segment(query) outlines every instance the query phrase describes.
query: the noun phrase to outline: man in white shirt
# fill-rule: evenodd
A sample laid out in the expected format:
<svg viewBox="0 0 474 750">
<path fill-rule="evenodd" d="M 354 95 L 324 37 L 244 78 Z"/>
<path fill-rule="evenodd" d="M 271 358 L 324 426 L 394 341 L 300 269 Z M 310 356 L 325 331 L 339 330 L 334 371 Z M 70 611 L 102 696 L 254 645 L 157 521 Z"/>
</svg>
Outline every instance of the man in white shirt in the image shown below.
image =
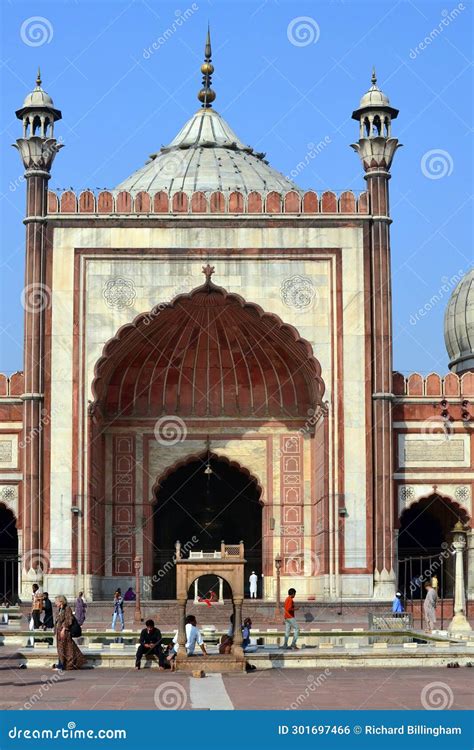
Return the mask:
<svg viewBox="0 0 474 750">
<path fill-rule="evenodd" d="M 258 577 L 254 571 L 253 570 L 249 578 L 250 588 L 250 598 L 257 598 L 257 589 Z"/>
<path fill-rule="evenodd" d="M 186 623 L 185 627 L 186 633 L 186 651 L 188 656 L 194 655 L 196 645 L 199 645 L 203 654 L 207 655 L 207 651 L 200 631 L 197 626 L 196 618 L 192 615 L 188 615 L 186 618 Z M 174 650 L 176 654 L 179 648 L 178 639 L 178 633 L 173 637 Z"/>
</svg>

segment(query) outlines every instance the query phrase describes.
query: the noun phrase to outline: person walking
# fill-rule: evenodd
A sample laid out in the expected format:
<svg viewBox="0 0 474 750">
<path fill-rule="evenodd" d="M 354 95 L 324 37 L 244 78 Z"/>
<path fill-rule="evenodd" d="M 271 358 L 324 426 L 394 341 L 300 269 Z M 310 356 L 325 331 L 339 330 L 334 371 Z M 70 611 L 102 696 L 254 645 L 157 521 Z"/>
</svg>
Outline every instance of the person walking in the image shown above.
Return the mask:
<svg viewBox="0 0 474 750">
<path fill-rule="evenodd" d="M 296 594 L 296 590 L 293 588 L 288 589 L 288 595 L 284 603 L 284 611 L 285 633 L 283 648 L 285 649 L 290 648 L 298 651 L 298 646 L 296 645 L 299 632 L 299 628 L 295 616 L 294 598 Z M 288 640 L 290 636 L 291 630 L 293 630 L 293 638 L 291 647 L 288 646 Z"/>
<path fill-rule="evenodd" d="M 141 660 L 144 655 L 151 654 L 158 657 L 160 670 L 165 668 L 166 661 L 161 648 L 162 636 L 161 631 L 155 627 L 155 623 L 152 619 L 148 619 L 145 624 L 147 626 L 141 631 L 139 645 L 136 652 L 135 669 L 139 670 L 141 667 Z"/>
<path fill-rule="evenodd" d="M 400 592 L 396 592 L 395 598 L 393 599 L 392 606 L 392 613 L 396 614 L 403 613 L 404 611 L 403 605 L 401 599 L 402 596 Z"/>
<path fill-rule="evenodd" d="M 44 614 L 42 626 L 44 630 L 54 628 L 54 619 L 52 602 L 49 598 L 48 592 L 43 592 L 43 608 Z"/>
<path fill-rule="evenodd" d="M 75 622 L 74 616 L 71 608 L 68 604 L 65 596 L 61 595 L 56 598 L 55 603 L 57 607 L 57 615 L 55 625 L 55 632 L 57 644 L 58 662 L 55 668 L 59 670 L 74 670 L 79 669 L 86 664 L 86 658 L 82 653 L 73 639 L 71 631 Z"/>
<path fill-rule="evenodd" d="M 250 598 L 257 598 L 257 591 L 258 577 L 254 571 L 253 570 L 249 578 L 250 590 Z"/>
<path fill-rule="evenodd" d="M 426 621 L 425 632 L 429 633 L 433 631 L 436 621 L 436 609 L 438 597 L 435 590 L 430 583 L 425 583 L 426 595 L 423 604 L 424 617 Z"/>
<path fill-rule="evenodd" d="M 83 593 L 84 592 L 80 591 L 76 600 L 74 613 L 78 624 L 82 626 L 85 621 L 86 617 L 87 605 L 86 601 L 84 599 Z"/>
<path fill-rule="evenodd" d="M 121 624 L 121 630 L 124 631 L 123 599 L 120 588 L 118 588 L 114 595 L 113 605 L 112 630 L 115 630 L 115 625 L 118 617 Z"/>
<path fill-rule="evenodd" d="M 41 593 L 39 585 L 35 583 L 32 586 L 32 605 L 31 616 L 33 623 L 33 630 L 40 629 L 42 624 L 40 619 L 41 613 L 43 609 L 43 594 Z"/>
</svg>

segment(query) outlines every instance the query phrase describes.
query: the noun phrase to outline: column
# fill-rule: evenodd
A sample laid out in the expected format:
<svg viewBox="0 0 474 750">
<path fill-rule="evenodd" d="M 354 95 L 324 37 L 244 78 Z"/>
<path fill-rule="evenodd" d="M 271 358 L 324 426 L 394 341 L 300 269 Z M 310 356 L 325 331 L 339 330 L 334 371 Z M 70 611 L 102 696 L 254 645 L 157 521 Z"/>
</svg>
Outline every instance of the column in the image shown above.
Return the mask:
<svg viewBox="0 0 474 750">
<path fill-rule="evenodd" d="M 232 651 L 233 655 L 239 657 L 243 657 L 242 640 L 242 632 L 241 628 L 242 624 L 242 609 L 243 599 L 239 598 L 234 600 L 234 633 Z"/>
<path fill-rule="evenodd" d="M 466 533 L 461 522 L 457 521 L 453 531 L 453 547 L 455 551 L 455 576 L 454 599 L 454 615 L 448 629 L 451 632 L 470 631 L 472 629 L 465 615 L 466 608 L 465 589 L 463 561 L 463 554 L 466 547 Z"/>
<path fill-rule="evenodd" d="M 186 610 L 186 606 L 187 602 L 186 599 L 179 599 L 178 602 L 178 639 L 179 649 L 176 657 L 178 662 L 185 660 L 187 656 L 186 649 L 186 631 L 185 626 Z"/>
</svg>

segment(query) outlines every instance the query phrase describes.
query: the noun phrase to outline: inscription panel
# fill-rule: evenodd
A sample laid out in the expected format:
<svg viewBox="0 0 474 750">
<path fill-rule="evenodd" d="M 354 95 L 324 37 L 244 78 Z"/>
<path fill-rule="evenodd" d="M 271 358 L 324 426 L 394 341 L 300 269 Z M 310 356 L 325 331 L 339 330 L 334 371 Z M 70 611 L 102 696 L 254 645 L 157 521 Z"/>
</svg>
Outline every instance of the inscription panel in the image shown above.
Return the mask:
<svg viewBox="0 0 474 750">
<path fill-rule="evenodd" d="M 434 467 L 439 468 L 469 465 L 468 436 L 458 435 L 434 437 L 430 435 L 422 435 L 408 434 L 399 436 L 399 459 L 401 467 Z"/>
</svg>

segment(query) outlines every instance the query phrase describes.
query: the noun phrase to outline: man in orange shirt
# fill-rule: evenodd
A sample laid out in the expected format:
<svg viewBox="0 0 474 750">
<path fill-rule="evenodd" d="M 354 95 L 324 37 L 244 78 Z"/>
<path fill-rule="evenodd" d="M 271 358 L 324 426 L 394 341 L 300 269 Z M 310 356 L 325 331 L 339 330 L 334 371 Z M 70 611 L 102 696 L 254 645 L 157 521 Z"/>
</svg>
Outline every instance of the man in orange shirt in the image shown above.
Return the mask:
<svg viewBox="0 0 474 750">
<path fill-rule="evenodd" d="M 298 648 L 296 643 L 299 633 L 299 628 L 295 616 L 294 598 L 296 594 L 296 590 L 293 588 L 288 589 L 288 595 L 285 600 L 284 607 L 285 635 L 283 648 L 288 648 L 288 641 L 292 628 L 293 630 L 293 638 L 291 648 L 297 650 Z"/>
</svg>

